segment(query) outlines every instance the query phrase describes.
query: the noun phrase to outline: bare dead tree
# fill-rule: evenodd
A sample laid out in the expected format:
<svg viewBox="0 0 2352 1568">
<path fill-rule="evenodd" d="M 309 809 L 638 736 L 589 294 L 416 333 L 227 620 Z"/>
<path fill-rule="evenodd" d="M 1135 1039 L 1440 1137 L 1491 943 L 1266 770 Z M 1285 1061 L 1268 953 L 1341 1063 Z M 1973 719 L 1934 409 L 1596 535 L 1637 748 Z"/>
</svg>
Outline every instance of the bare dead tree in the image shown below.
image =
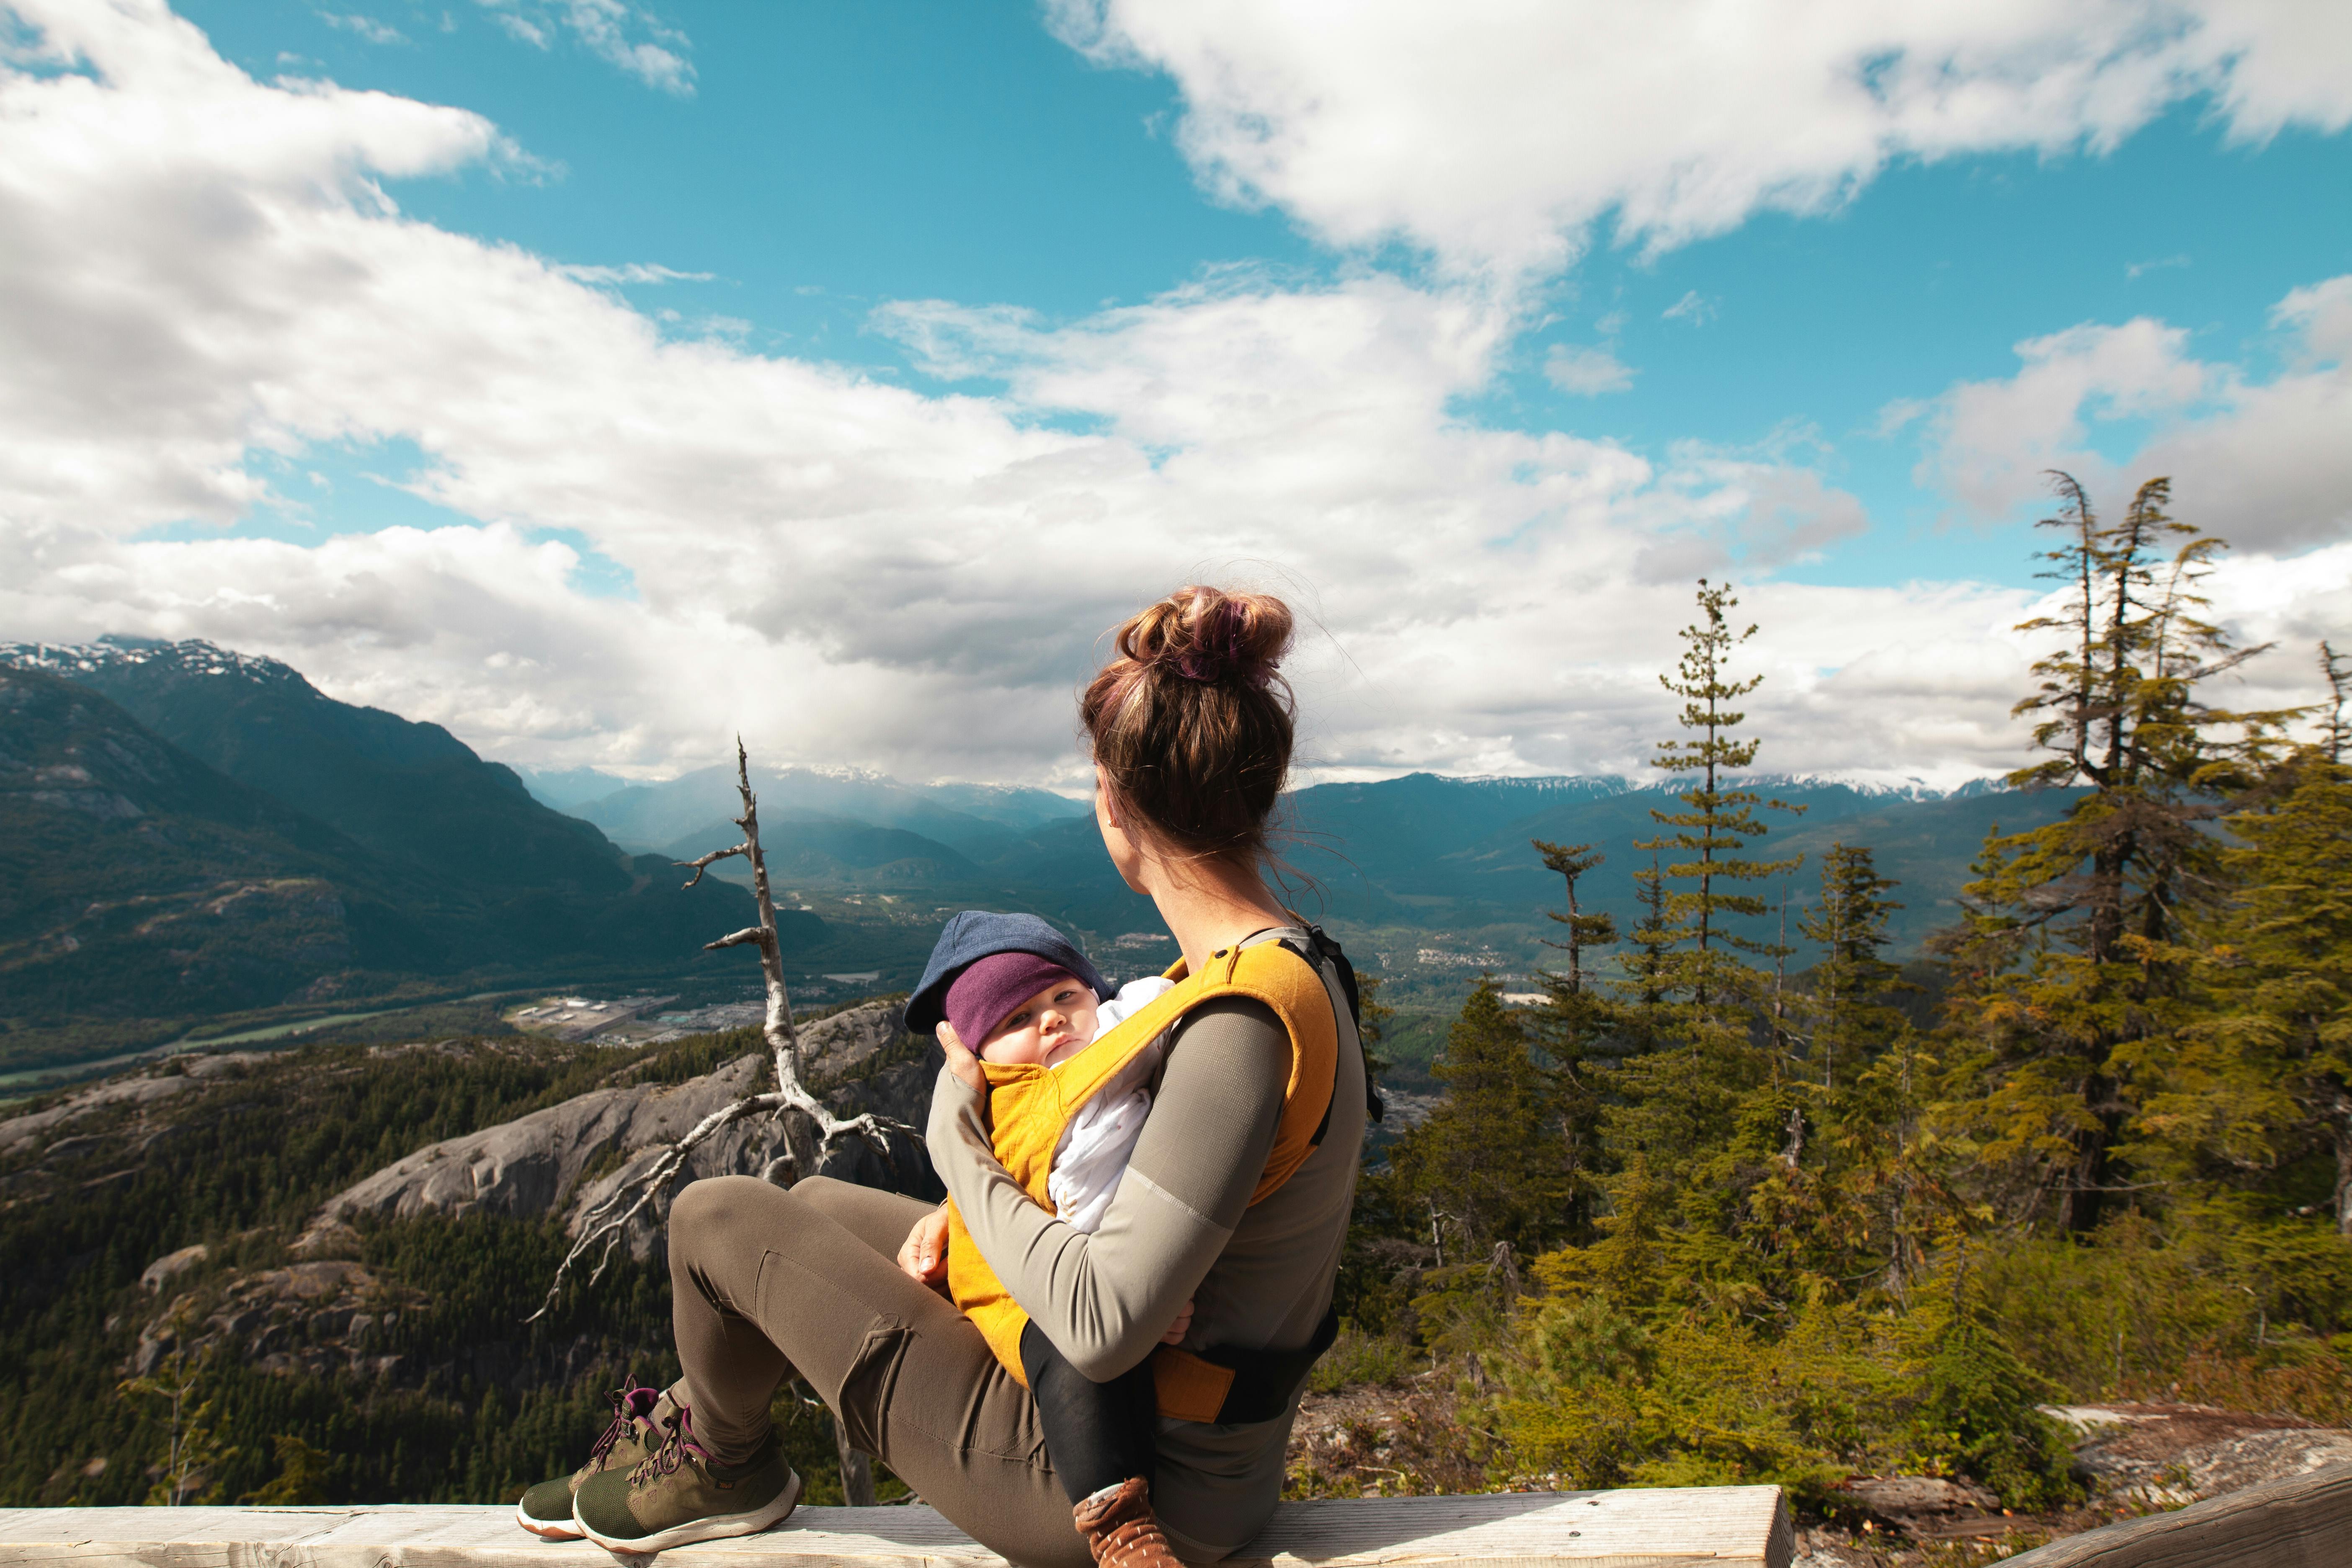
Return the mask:
<svg viewBox="0 0 2352 1568">
<path fill-rule="evenodd" d="M 694 872 L 685 888 L 698 886 L 710 864 L 740 855 L 751 868 L 758 923 L 705 944 L 706 952 L 747 945 L 758 948 L 765 986 L 764 1040 L 772 1059 L 777 1086 L 770 1091 L 743 1097 L 709 1114 L 675 1142 L 654 1148 L 656 1157 L 580 1216 L 578 1236 L 554 1274 L 545 1299 L 529 1321 L 535 1321 L 551 1310 L 567 1278 L 592 1250 L 598 1254 L 587 1283 L 596 1284 L 631 1225 L 667 1193 L 695 1149 L 734 1122 L 762 1114 L 779 1119 L 787 1151 L 763 1166 L 761 1178 L 787 1185 L 812 1173 L 821 1151 L 843 1136 L 859 1135 L 887 1157 L 888 1131 L 920 1139 L 911 1126 L 870 1113 L 841 1119 L 804 1087 L 800 1070 L 799 1038 L 783 975 L 773 899 L 759 836 L 756 798 L 749 782 L 747 755 L 738 737 L 738 786 L 744 811 L 735 821 L 744 836 L 740 843 L 678 865 Z"/>
</svg>

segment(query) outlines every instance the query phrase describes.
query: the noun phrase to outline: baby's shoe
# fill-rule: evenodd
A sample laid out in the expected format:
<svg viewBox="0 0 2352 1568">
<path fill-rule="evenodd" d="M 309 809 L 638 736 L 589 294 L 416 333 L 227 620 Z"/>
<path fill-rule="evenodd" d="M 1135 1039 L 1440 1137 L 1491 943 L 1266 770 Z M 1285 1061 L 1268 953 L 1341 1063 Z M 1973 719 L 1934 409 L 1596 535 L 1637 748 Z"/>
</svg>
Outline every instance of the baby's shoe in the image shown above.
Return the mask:
<svg viewBox="0 0 2352 1568">
<path fill-rule="evenodd" d="M 1074 1505 L 1074 1521 L 1099 1568 L 1181 1568 L 1150 1505 L 1147 1482 L 1139 1477 L 1098 1490 Z"/>
</svg>

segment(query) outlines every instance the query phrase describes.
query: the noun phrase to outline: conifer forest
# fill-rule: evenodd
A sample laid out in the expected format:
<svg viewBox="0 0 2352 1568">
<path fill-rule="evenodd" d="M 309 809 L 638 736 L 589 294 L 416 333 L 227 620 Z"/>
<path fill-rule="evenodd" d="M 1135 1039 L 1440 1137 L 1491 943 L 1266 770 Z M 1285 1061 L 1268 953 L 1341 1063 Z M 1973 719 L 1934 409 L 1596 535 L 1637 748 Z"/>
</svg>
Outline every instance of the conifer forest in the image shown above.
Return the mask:
<svg viewBox="0 0 2352 1568">
<path fill-rule="evenodd" d="M 1681 793 L 1629 843 L 1530 843 L 1559 890 L 1539 1003 L 1483 979 L 1449 1026 L 1433 1110 L 1370 1151 L 1339 1289 L 1343 1334 L 1312 1384 L 1322 1394 L 1435 1373 L 1451 1391 L 1456 1485 L 1593 1487 L 1778 1481 L 1816 1505 L 1843 1477 L 1869 1473 L 1963 1477 L 2018 1510 L 2064 1507 L 2081 1491 L 2051 1405 L 2162 1397 L 2352 1424 L 2352 767 L 2345 757 L 2347 662 L 2332 648 L 2241 647 L 2206 615 L 2198 584 L 2224 545 L 2172 517 L 2163 479 L 2107 517 L 2061 476 L 2032 689 L 2017 694 L 2032 736 L 2009 784 L 2069 795 L 2063 815 L 1985 838 L 1956 921 L 1900 963 L 1888 931 L 1906 891 L 1849 844 L 1804 860 L 1772 848 L 1792 812 L 1749 781 L 1771 760 L 1740 708 L 1757 684 L 1736 589 L 1703 582 L 1665 687 L 1680 706 L 1654 764 Z M 620 1377 L 670 1375 L 666 1272 L 637 1261 L 526 1325 L 565 1243 L 553 1221 L 423 1218 L 363 1226 L 359 1260 L 408 1305 L 350 1331 L 437 1369 L 397 1387 L 356 1370 L 309 1377 L 176 1353 L 124 1381 L 131 1341 L 164 1301 L 139 1275 L 169 1248 L 205 1241 L 216 1266 L 269 1266 L 323 1194 L 429 1142 L 550 1104 L 627 1071 L 677 1082 L 750 1047 L 716 1037 L 635 1053 L 503 1047 L 385 1063 L 357 1045 L 291 1050 L 139 1165 L 12 1215 L 0 1241 L 1 1502 L 501 1499 L 574 1464 Z M 2231 671 L 2250 658 L 2315 660 L 2326 700 L 2306 710 L 2244 711 L 2227 703 Z M 814 1500 L 839 1496 L 830 1429 L 788 1390 L 782 1405 Z M 1609 859 L 1633 866 L 1634 906 L 1601 909 L 1579 883 Z M 1366 971 L 1367 1049 L 1380 1051 L 1380 975 Z"/>
<path fill-rule="evenodd" d="M 1689 785 L 1650 837 L 1624 846 L 1536 844 L 1564 886 L 1547 1005 L 1508 1008 L 1490 981 L 1464 1007 L 1437 1068 L 1449 1095 L 1367 1175 L 1359 1202 L 1345 1355 L 1376 1356 L 1376 1342 L 1477 1363 L 1465 1426 L 1490 1444 L 1489 1463 L 1589 1486 L 1780 1480 L 1804 1495 L 1852 1472 L 1966 1476 L 2021 1510 L 2069 1500 L 2068 1442 L 2038 1405 L 2138 1395 L 2352 1419 L 2352 773 L 2343 760 L 2345 663 L 2322 644 L 2328 703 L 2314 711 L 2233 711 L 2215 695 L 2238 663 L 2294 651 L 2239 647 L 2200 615 L 2199 577 L 2223 546 L 2170 517 L 2162 479 L 2110 521 L 2063 477 L 2046 566 L 2063 607 L 2031 624 L 2050 648 L 2020 703 L 2034 729 L 2011 785 L 2081 791 L 2062 819 L 1985 841 L 1957 924 L 1937 934 L 1929 963 L 1897 966 L 1882 951 L 1902 889 L 1843 845 L 1802 868 L 1769 852 L 1776 803 L 1738 784 L 1765 739 L 1744 731 L 1737 598 L 1706 584 L 1667 688 L 1682 700 L 1680 736 L 1659 745 L 1655 763 Z M 1580 906 L 1577 880 L 1604 853 L 1639 857 L 1640 906 L 1627 921 Z M 1820 889 L 1796 931 L 1776 921 L 1781 889 L 1801 873 Z M 1820 956 L 1799 974 L 1786 963 L 1795 937 Z"/>
</svg>

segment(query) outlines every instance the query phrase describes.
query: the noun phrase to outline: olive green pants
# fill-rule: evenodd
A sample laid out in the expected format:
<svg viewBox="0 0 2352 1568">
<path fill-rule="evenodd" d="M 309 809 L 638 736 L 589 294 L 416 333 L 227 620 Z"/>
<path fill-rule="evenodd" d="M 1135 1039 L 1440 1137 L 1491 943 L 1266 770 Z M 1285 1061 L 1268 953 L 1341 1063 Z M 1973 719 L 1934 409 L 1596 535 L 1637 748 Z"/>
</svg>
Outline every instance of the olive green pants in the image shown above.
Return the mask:
<svg viewBox="0 0 2352 1568">
<path fill-rule="evenodd" d="M 1089 1568 L 1091 1559 L 1048 1456 L 1030 1394 L 996 1362 L 975 1326 L 949 1301 L 908 1276 L 895 1262 L 901 1243 L 929 1206 L 913 1199 L 817 1177 L 786 1190 L 746 1176 L 732 1176 L 692 1183 L 673 1204 L 668 1228 L 675 1334 L 697 1441 L 723 1461 L 746 1458 L 768 1434 L 773 1393 L 795 1371 L 843 1421 L 853 1447 L 878 1458 L 958 1528 L 1023 1568 Z"/>
</svg>

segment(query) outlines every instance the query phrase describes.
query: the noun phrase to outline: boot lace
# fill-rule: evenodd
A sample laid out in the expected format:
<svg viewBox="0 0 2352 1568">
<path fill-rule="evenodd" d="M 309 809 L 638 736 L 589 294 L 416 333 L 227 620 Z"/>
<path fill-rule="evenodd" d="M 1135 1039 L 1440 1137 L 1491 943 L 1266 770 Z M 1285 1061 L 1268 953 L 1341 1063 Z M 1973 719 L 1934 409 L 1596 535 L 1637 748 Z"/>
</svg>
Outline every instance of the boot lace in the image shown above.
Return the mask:
<svg viewBox="0 0 2352 1568">
<path fill-rule="evenodd" d="M 628 1433 L 634 1422 L 634 1395 L 641 1387 L 632 1376 L 624 1388 L 611 1392 L 607 1396 L 614 1412 L 612 1420 L 592 1446 L 589 1457 L 590 1463 L 599 1468 L 623 1436 Z"/>
<path fill-rule="evenodd" d="M 659 1478 L 676 1472 L 689 1455 L 709 1464 L 712 1457 L 691 1437 L 690 1410 L 681 1408 L 662 1421 L 663 1439 L 631 1472 L 630 1484 L 637 1489 L 649 1485 Z"/>
</svg>

